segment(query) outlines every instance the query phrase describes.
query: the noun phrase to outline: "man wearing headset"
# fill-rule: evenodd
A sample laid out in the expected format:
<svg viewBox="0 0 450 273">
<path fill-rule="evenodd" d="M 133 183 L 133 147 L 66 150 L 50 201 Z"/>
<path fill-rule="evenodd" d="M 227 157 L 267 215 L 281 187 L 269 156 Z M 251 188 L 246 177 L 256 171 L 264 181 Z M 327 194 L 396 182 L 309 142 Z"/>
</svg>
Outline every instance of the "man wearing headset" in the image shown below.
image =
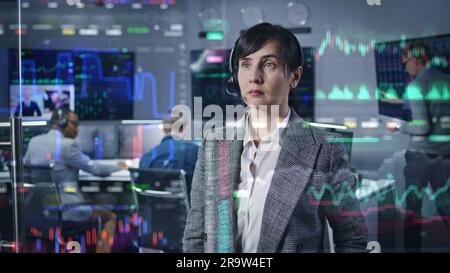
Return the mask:
<svg viewBox="0 0 450 273">
<path fill-rule="evenodd" d="M 57 184 L 60 198 L 62 205 L 79 204 L 85 201 L 78 189 L 78 176 L 80 169 L 97 176 L 108 176 L 113 172 L 128 168 L 124 162 L 119 162 L 117 166 L 101 164 L 93 161 L 86 155 L 82 153 L 81 148 L 75 140 L 79 132 L 79 123 L 78 116 L 72 111 L 66 108 L 59 108 L 54 111 L 51 118 L 51 124 L 52 128 L 48 133 L 34 137 L 30 141 L 24 160 L 24 166 L 52 166 L 53 178 Z M 77 206 L 75 210 L 63 211 L 63 220 L 76 222 L 93 221 L 100 217 L 102 218 L 104 232 L 101 232 L 107 236 L 100 237 L 97 246 L 96 252 L 110 252 L 110 238 L 114 237 L 116 222 L 116 217 L 113 212 L 104 210 L 93 210 L 89 205 Z M 77 189 L 68 191 L 67 189 Z"/>
<path fill-rule="evenodd" d="M 191 208 L 186 224 L 183 241 L 184 252 L 322 252 L 326 249 L 324 235 L 327 219 L 333 231 L 336 252 L 366 252 L 367 230 L 355 196 L 355 177 L 350 170 L 348 162 L 344 158 L 344 148 L 337 135 L 330 134 L 310 126 L 299 117 L 294 108 L 293 91 L 299 82 L 303 71 L 301 46 L 294 35 L 282 27 L 264 22 L 249 29 L 237 40 L 230 59 L 232 76 L 227 87 L 229 93 L 239 93 L 248 107 L 245 115 L 238 123 L 235 140 L 212 140 L 206 135 L 200 148 L 192 184 L 191 199 Z"/>
<path fill-rule="evenodd" d="M 449 221 L 450 211 L 450 142 L 438 139 L 450 135 L 450 123 L 447 119 L 450 115 L 450 108 L 447 100 L 433 99 L 430 95 L 432 91 L 443 94 L 450 89 L 450 76 L 443 73 L 431 65 L 431 51 L 427 45 L 419 42 L 412 42 L 403 49 L 402 56 L 402 62 L 406 73 L 410 76 L 411 80 L 405 88 L 405 100 L 399 100 L 398 102 L 408 106 L 409 114 L 405 116 L 410 118 L 409 122 L 401 121 L 399 126 L 392 126 L 388 127 L 392 132 L 397 131 L 410 136 L 410 140 L 405 154 L 406 164 L 404 169 L 405 189 L 417 189 L 419 193 L 428 190 L 428 183 L 430 183 L 437 211 L 447 227 L 435 235 L 439 242 L 450 242 L 450 225 Z M 412 192 L 406 194 L 404 207 L 408 211 L 408 215 L 404 218 L 404 246 L 406 252 L 422 252 L 423 223 L 419 220 L 424 218 L 422 211 L 423 204 L 431 201 Z M 418 93 L 422 98 L 418 97 Z"/>
</svg>

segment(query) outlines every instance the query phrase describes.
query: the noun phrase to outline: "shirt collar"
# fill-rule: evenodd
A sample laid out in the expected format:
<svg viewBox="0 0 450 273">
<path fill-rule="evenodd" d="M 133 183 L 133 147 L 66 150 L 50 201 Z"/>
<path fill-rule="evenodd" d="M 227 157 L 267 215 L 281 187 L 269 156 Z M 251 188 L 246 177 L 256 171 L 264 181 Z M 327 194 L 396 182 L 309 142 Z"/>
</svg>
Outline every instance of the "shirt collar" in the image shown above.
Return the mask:
<svg viewBox="0 0 450 273">
<path fill-rule="evenodd" d="M 279 123 L 277 125 L 276 129 L 272 131 L 270 137 L 268 136 L 262 138 L 261 142 L 265 142 L 278 141 L 278 138 L 286 127 L 290 117 L 291 113 L 290 107 L 289 109 L 288 107 L 288 112 L 284 119 Z M 245 147 L 251 143 L 253 143 L 253 138 L 250 130 L 249 123 L 249 113 L 248 108 L 247 110 L 244 117 L 243 116 L 245 127 L 243 143 L 243 147 Z"/>
</svg>

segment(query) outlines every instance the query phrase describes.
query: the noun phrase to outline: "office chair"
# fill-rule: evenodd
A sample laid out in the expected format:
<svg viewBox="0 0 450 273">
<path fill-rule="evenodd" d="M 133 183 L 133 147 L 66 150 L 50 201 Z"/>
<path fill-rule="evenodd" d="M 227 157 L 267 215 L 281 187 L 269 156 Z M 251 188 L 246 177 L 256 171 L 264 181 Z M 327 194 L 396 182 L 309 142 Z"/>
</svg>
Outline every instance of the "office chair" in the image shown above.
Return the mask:
<svg viewBox="0 0 450 273">
<path fill-rule="evenodd" d="M 95 228 L 97 231 L 93 237 L 98 237 L 101 230 L 101 220 L 97 219 L 94 223 L 87 221 L 73 221 L 64 219 L 64 213 L 70 210 L 76 210 L 89 204 L 83 201 L 72 202 L 68 203 L 64 202 L 65 198 L 61 196 L 65 190 L 54 177 L 53 166 L 24 165 L 24 182 L 23 187 L 25 194 L 23 202 L 24 215 L 23 220 L 23 225 L 26 238 L 35 239 L 41 239 L 47 242 L 51 241 L 55 241 L 55 252 L 58 252 L 56 241 L 58 236 L 66 238 L 80 239 L 81 235 L 86 231 Z M 26 242 L 28 247 L 32 246 Z M 95 242 L 91 245 L 95 246 Z"/>
<path fill-rule="evenodd" d="M 135 199 L 138 215 L 144 220 L 139 224 L 138 233 L 138 246 L 140 252 L 182 252 L 182 238 L 186 220 L 190 207 L 184 170 L 152 169 L 146 169 L 130 168 L 131 182 L 132 190 Z"/>
</svg>

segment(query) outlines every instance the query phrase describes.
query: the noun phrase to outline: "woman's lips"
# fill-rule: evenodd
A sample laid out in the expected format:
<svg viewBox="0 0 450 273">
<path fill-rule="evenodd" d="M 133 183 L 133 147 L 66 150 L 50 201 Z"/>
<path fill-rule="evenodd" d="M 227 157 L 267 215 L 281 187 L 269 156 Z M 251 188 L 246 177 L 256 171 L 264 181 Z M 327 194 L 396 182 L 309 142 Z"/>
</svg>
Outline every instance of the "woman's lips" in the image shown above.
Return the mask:
<svg viewBox="0 0 450 273">
<path fill-rule="evenodd" d="M 251 96 L 261 96 L 265 94 L 261 91 L 259 90 L 258 90 L 252 90 L 247 93 Z"/>
</svg>

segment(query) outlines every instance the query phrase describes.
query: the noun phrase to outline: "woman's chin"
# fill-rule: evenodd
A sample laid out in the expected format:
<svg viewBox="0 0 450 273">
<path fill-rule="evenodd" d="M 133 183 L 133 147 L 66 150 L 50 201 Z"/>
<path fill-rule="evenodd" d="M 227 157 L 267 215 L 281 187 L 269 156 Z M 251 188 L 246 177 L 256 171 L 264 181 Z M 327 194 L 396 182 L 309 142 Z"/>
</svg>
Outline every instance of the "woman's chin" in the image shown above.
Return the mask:
<svg viewBox="0 0 450 273">
<path fill-rule="evenodd" d="M 248 106 L 256 107 L 264 105 L 267 105 L 267 102 L 262 98 L 247 98 L 245 101 Z"/>
</svg>

